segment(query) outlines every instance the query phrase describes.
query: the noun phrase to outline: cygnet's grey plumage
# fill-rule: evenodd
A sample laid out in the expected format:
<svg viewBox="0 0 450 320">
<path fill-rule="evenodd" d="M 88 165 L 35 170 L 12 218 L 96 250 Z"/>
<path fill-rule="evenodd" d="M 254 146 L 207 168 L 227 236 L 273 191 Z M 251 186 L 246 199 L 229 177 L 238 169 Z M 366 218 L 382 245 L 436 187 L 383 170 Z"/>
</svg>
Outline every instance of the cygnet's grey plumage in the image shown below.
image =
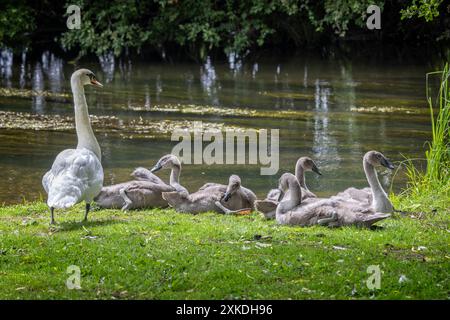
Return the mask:
<svg viewBox="0 0 450 320">
<path fill-rule="evenodd" d="M 253 209 L 253 204 L 256 199 L 256 195 L 250 190 L 241 186 L 241 179 L 236 175 L 231 175 L 229 179 L 228 185 L 224 185 L 215 183 L 209 183 L 204 185 L 196 192 L 191 194 L 176 192 L 172 192 L 164 193 L 163 196 L 167 201 L 171 207 L 180 212 L 193 213 L 193 214 L 211 211 L 221 213 L 232 213 L 232 212 L 244 209 Z M 220 202 L 219 206 L 215 203 Z M 225 208 L 226 212 L 222 209 Z"/>
<path fill-rule="evenodd" d="M 295 176 L 298 180 L 301 187 L 302 196 L 302 200 L 305 200 L 309 198 L 316 198 L 316 195 L 310 191 L 306 185 L 305 178 L 305 171 L 311 171 L 317 174 L 321 175 L 320 171 L 315 163 L 311 158 L 307 157 L 302 157 L 297 160 L 295 167 Z M 260 212 L 268 219 L 274 219 L 275 217 L 276 209 L 278 204 L 281 199 L 288 198 L 290 197 L 290 193 L 289 189 L 286 193 L 282 193 L 279 189 L 271 189 L 265 200 L 257 200 L 255 203 L 256 210 Z"/>
<path fill-rule="evenodd" d="M 392 163 L 380 152 L 372 150 L 366 153 L 363 158 L 363 166 L 366 177 L 371 188 L 358 189 L 351 187 L 337 194 L 336 196 L 343 199 L 353 200 L 358 202 L 365 206 L 373 208 L 376 212 L 393 213 L 393 206 L 386 193 L 383 189 L 378 179 L 377 173 L 375 167 L 383 166 L 389 169 L 393 169 L 394 167 Z"/>
<path fill-rule="evenodd" d="M 122 208 L 122 210 L 149 208 L 163 208 L 168 206 L 167 201 L 162 198 L 162 193 L 186 189 L 179 184 L 179 178 L 181 170 L 181 164 L 177 157 L 172 155 L 164 155 L 151 170 L 140 168 L 136 168 L 131 175 L 137 180 L 130 181 L 109 186 L 103 187 L 100 193 L 95 199 L 96 203 L 103 208 Z M 152 173 L 162 169 L 171 169 L 171 176 L 169 184 L 164 183 L 160 178 Z"/>
<path fill-rule="evenodd" d="M 297 225 L 304 226 L 321 225 L 331 227 L 347 226 L 352 225 L 362 227 L 368 227 L 379 221 L 390 217 L 390 214 L 376 212 L 372 209 L 364 206 L 355 201 L 346 201 L 341 198 L 335 197 L 327 199 L 308 199 L 302 203 L 300 194 L 301 190 L 298 181 L 292 174 L 286 173 L 280 179 L 279 188 L 283 190 L 290 189 L 293 193 L 289 199 L 283 199 L 276 208 L 276 219 L 279 224 Z"/>
</svg>

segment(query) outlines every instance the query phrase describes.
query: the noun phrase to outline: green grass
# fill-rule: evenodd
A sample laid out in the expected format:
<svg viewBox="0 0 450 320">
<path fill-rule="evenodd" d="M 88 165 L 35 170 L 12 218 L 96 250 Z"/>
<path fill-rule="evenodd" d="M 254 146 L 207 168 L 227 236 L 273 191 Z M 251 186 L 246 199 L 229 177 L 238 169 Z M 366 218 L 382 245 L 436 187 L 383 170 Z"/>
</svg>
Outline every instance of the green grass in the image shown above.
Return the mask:
<svg viewBox="0 0 450 320">
<path fill-rule="evenodd" d="M 0 299 L 244 299 L 427 299 L 448 299 L 450 290 L 449 210 L 441 210 L 412 218 L 396 216 L 379 224 L 382 228 L 371 230 L 351 228 L 329 229 L 317 226 L 308 228 L 279 226 L 273 221 L 266 221 L 255 213 L 249 216 L 227 216 L 216 214 L 203 214 L 195 216 L 177 213 L 172 210 L 153 210 L 125 213 L 115 210 L 100 210 L 92 212 L 89 223 L 81 224 L 84 209 L 80 204 L 64 213 L 57 212 L 57 227 L 49 227 L 49 215 L 45 204 L 41 202 L 0 208 Z M 69 265 L 78 265 L 81 270 L 81 290 L 68 290 L 64 282 L 70 276 L 66 272 Z M 365 284 L 369 276 L 366 269 L 371 265 L 379 265 L 382 272 L 380 289 L 369 290 Z M 399 283 L 402 274 L 408 279 Z"/>
</svg>

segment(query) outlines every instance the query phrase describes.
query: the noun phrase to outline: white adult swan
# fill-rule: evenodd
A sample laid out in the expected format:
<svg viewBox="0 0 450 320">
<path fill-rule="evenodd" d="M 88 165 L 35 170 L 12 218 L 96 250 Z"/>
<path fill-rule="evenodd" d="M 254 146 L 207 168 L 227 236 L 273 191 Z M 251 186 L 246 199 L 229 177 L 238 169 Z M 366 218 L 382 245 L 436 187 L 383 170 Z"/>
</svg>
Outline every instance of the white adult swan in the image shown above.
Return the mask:
<svg viewBox="0 0 450 320">
<path fill-rule="evenodd" d="M 43 177 L 42 182 L 44 188 L 48 195 L 47 203 L 50 209 L 51 217 L 51 224 L 55 224 L 54 215 L 54 208 L 62 209 L 70 207 L 85 200 L 86 206 L 84 221 L 86 221 L 90 208 L 90 204 L 93 199 L 101 190 L 103 183 L 103 169 L 101 163 L 101 152 L 100 147 L 95 137 L 90 123 L 88 110 L 84 90 L 84 85 L 93 85 L 102 88 L 102 84 L 96 80 L 94 73 L 86 69 L 81 69 L 74 72 L 71 77 L 71 86 L 74 98 L 75 121 L 78 144 L 76 149 L 67 149 L 58 154 L 51 168 Z"/>
<path fill-rule="evenodd" d="M 390 214 L 379 213 L 354 201 L 346 201 L 342 198 L 334 197 L 327 199 L 317 199 L 311 198 L 302 203 L 301 196 L 301 189 L 298 181 L 295 176 L 289 173 L 284 173 L 280 179 L 279 188 L 284 191 L 291 190 L 291 197 L 280 202 L 276 210 L 276 219 L 279 224 L 284 224 L 306 226 L 317 225 L 315 224 L 331 227 L 335 227 L 353 225 L 361 227 L 369 227 L 373 224 L 379 221 L 390 217 Z"/>
<path fill-rule="evenodd" d="M 378 179 L 377 173 L 375 168 L 379 166 L 383 166 L 389 169 L 394 169 L 393 164 L 380 152 L 372 150 L 366 153 L 363 158 L 363 166 L 366 177 L 371 188 L 358 189 L 351 187 L 337 194 L 337 197 L 358 202 L 365 206 L 373 208 L 376 212 L 391 213 L 393 212 L 393 206 L 386 193 L 383 189 Z"/>
</svg>

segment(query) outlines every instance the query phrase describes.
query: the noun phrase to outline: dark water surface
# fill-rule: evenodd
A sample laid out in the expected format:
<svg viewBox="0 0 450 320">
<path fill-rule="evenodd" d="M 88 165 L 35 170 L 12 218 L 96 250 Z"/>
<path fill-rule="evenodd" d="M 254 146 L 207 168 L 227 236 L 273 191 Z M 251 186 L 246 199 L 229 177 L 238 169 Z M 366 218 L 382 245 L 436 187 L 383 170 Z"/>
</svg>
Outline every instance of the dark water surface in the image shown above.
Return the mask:
<svg viewBox="0 0 450 320">
<path fill-rule="evenodd" d="M 322 60 L 318 58 L 295 56 L 277 63 L 270 59 L 247 63 L 232 61 L 215 63 L 209 59 L 205 64 L 177 64 L 112 61 L 111 57 L 79 65 L 93 70 L 105 87 L 100 91 L 89 87 L 86 91 L 90 114 L 103 117 L 94 126 L 102 150 L 106 184 L 126 181 L 135 166 L 152 166 L 160 156 L 170 152 L 175 143 L 170 141 L 170 130 L 181 124 L 185 125 L 194 120 L 202 120 L 205 126 L 224 128 L 280 129 L 280 170 L 275 176 L 260 176 L 260 165 L 184 165 L 182 175 L 182 183 L 193 192 L 205 182 L 225 182 L 231 173 L 239 173 L 245 186 L 252 188 L 260 197 L 276 184 L 281 172 L 292 171 L 297 158 L 306 154 L 315 159 L 323 174 L 320 178 L 312 173 L 307 173 L 307 182 L 311 190 L 321 195 L 331 195 L 349 186 L 363 187 L 367 185 L 362 168 L 362 155 L 370 149 L 379 150 L 394 161 L 403 160 L 402 154 L 422 159 L 430 128 L 428 110 L 425 99 L 425 73 L 432 70 L 427 66 L 415 63 L 394 61 Z M 39 198 L 42 193 L 41 178 L 50 167 L 55 156 L 62 150 L 76 146 L 75 129 L 61 127 L 61 116 L 74 116 L 69 80 L 75 66 L 48 52 L 37 59 L 31 59 L 25 55 L 13 58 L 9 51 L 2 51 L 0 65 L 0 129 L 0 203 L 15 203 Z M 393 184 L 393 190 L 397 192 L 406 184 L 401 169 Z M 382 171 L 380 177 L 386 188 L 391 185 L 394 174 Z M 134 129 L 133 124 L 145 123 L 152 128 Z M 32 126 L 41 126 L 48 120 L 48 126 L 33 131 Z M 169 172 L 161 172 L 165 180 Z M 25 117 L 29 126 L 22 125 Z"/>
</svg>

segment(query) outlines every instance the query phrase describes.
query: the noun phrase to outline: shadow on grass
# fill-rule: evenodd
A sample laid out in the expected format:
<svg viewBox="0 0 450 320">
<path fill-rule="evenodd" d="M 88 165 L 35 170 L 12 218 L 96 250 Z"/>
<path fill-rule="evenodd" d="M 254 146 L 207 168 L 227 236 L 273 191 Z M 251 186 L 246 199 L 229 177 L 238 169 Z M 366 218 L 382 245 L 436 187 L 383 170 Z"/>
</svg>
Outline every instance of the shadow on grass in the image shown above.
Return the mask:
<svg viewBox="0 0 450 320">
<path fill-rule="evenodd" d="M 70 231 L 77 230 L 85 228 L 110 225 L 117 224 L 125 222 L 126 221 L 116 219 L 112 219 L 110 218 L 108 219 L 99 220 L 77 221 L 69 221 L 60 223 L 56 226 L 59 232 L 60 231 Z"/>
<path fill-rule="evenodd" d="M 384 226 L 372 225 L 369 229 L 373 231 L 381 231 L 385 230 L 385 227 Z"/>
</svg>

